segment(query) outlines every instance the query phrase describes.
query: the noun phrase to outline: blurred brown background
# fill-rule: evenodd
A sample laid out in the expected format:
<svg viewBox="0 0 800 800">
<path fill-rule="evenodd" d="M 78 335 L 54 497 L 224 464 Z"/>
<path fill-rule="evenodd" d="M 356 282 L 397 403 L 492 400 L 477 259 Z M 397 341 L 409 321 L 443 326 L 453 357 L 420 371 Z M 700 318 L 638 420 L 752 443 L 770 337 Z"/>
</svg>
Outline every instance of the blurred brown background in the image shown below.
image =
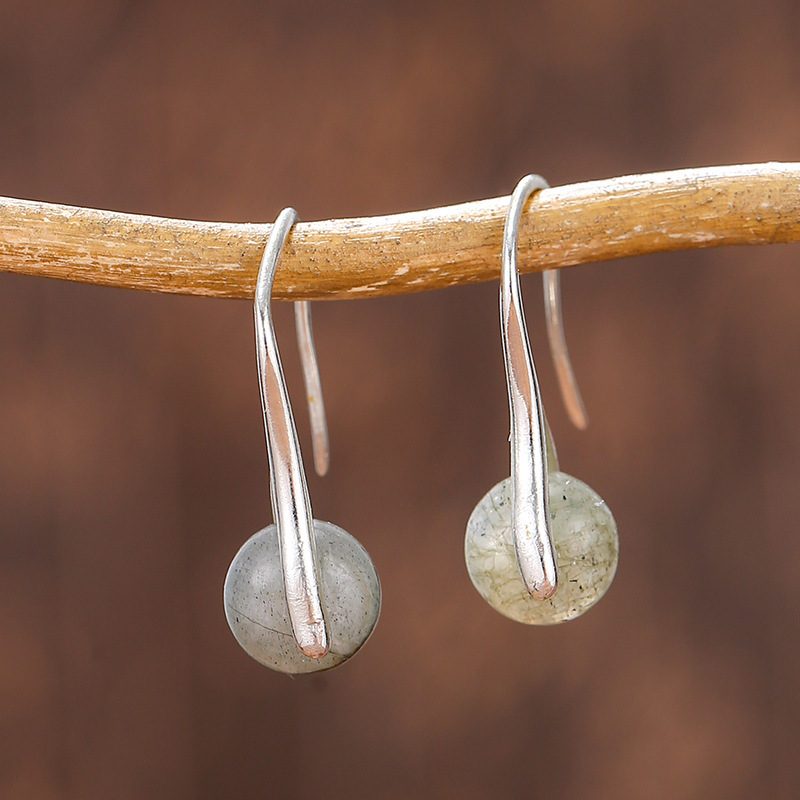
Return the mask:
<svg viewBox="0 0 800 800">
<path fill-rule="evenodd" d="M 544 344 L 539 279 L 524 280 L 535 354 L 563 466 L 602 493 L 620 524 L 621 560 L 615 584 L 603 602 L 578 621 L 549 630 L 521 627 L 491 611 L 472 588 L 463 565 L 463 528 L 476 501 L 508 471 L 508 423 L 494 284 L 390 299 L 316 304 L 315 320 L 332 437 L 332 474 L 310 480 L 315 513 L 357 535 L 374 558 L 385 589 L 382 619 L 368 647 L 343 669 L 295 680 L 263 669 L 240 650 L 226 627 L 220 594 L 228 563 L 243 541 L 271 519 L 249 303 L 160 296 L 0 274 L 0 798 L 485 798 L 489 797 L 790 798 L 800 796 L 800 589 L 799 248 L 777 246 L 687 253 L 579 267 L 563 274 L 568 338 L 592 423 L 586 435 L 568 427 Z M 609 2 L 229 3 L 81 2 L 0 2 L 0 195 L 211 221 L 269 221 L 288 203 L 306 220 L 396 212 L 507 194 L 522 174 L 537 170 L 555 184 L 687 166 L 800 159 L 800 6 L 795 2 Z M 291 391 L 302 393 L 290 307 L 275 311 Z M 307 419 L 296 398 L 301 438 L 308 451 Z"/>
</svg>

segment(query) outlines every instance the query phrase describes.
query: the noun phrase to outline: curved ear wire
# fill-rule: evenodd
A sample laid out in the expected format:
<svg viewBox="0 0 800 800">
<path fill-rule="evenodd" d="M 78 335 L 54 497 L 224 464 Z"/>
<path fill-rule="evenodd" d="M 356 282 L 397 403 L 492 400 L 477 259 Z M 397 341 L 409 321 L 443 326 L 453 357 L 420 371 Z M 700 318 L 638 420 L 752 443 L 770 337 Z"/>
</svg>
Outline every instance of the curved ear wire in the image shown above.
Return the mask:
<svg viewBox="0 0 800 800">
<path fill-rule="evenodd" d="M 256 333 L 256 346 L 263 412 L 270 468 L 271 499 L 279 540 L 286 599 L 293 632 L 299 648 L 309 657 L 320 658 L 328 652 L 329 640 L 322 605 L 314 552 L 313 521 L 303 465 L 270 312 L 271 291 L 280 254 L 291 229 L 299 217 L 293 208 L 286 208 L 279 215 L 271 231 L 260 265 L 256 286 L 254 310 Z"/>
<path fill-rule="evenodd" d="M 529 175 L 522 179 L 513 192 L 506 218 L 503 236 L 500 294 L 501 328 L 508 389 L 511 423 L 511 478 L 512 536 L 523 581 L 530 595 L 541 600 L 552 596 L 557 587 L 557 567 L 550 529 L 545 424 L 541 396 L 531 353 L 521 300 L 516 255 L 519 224 L 524 204 L 533 192 L 548 187 L 547 183 L 540 175 Z"/>
<path fill-rule="evenodd" d="M 561 299 L 560 270 L 545 270 L 543 274 L 543 285 L 547 333 L 551 353 L 563 402 L 572 423 L 581 430 L 587 429 L 588 421 L 584 404 L 577 383 L 567 348 L 564 330 Z"/>
<path fill-rule="evenodd" d="M 312 332 L 310 305 L 309 301 L 296 301 L 294 305 L 296 333 L 301 360 L 311 428 L 315 471 L 320 477 L 328 473 L 330 459 L 329 440 L 319 367 Z"/>
</svg>

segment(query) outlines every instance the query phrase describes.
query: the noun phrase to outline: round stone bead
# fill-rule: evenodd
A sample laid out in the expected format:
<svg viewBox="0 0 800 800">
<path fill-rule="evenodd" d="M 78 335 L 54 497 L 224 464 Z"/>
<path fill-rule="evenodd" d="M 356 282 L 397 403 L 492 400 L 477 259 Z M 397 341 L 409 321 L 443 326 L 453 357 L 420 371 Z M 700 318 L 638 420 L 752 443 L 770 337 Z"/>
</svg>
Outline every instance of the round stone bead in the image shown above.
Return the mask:
<svg viewBox="0 0 800 800">
<path fill-rule="evenodd" d="M 367 552 L 355 538 L 337 526 L 327 522 L 314 520 L 315 548 L 322 602 L 328 629 L 330 650 L 323 658 L 313 659 L 302 653 L 294 639 L 286 603 L 277 529 L 274 524 L 258 532 L 244 544 L 231 563 L 224 586 L 225 611 L 228 623 L 237 641 L 250 656 L 266 666 L 279 671 L 294 674 L 313 672 L 331 669 L 352 657 L 366 641 L 377 622 L 381 605 L 381 588 L 375 568 Z"/>
<path fill-rule="evenodd" d="M 559 623 L 579 616 L 600 599 L 610 586 L 616 570 L 618 557 L 618 540 L 616 523 L 606 503 L 586 484 L 562 472 L 550 472 L 549 477 L 549 510 L 558 571 L 558 584 L 555 593 L 546 600 L 535 599 L 529 595 L 522 580 L 511 535 L 510 477 L 494 486 L 477 505 L 468 522 L 465 543 L 466 563 L 472 582 L 485 600 L 505 616 L 523 623 L 545 625 Z"/>
</svg>

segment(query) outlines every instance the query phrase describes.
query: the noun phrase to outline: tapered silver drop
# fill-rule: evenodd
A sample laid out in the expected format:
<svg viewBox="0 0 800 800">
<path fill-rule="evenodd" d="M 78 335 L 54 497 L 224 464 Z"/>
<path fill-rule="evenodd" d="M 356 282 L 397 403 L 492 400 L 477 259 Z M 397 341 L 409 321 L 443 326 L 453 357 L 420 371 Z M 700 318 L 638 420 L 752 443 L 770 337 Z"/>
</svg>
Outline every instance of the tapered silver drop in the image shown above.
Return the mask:
<svg viewBox="0 0 800 800">
<path fill-rule="evenodd" d="M 262 404 L 270 467 L 271 499 L 279 540 L 282 569 L 288 611 L 294 636 L 301 651 L 311 658 L 322 658 L 329 650 L 329 640 L 322 604 L 314 551 L 314 526 L 304 469 L 271 317 L 270 304 L 273 283 L 280 254 L 291 230 L 298 218 L 293 208 L 286 208 L 279 215 L 271 231 L 262 259 L 257 279 L 254 308 L 256 332 L 256 345 Z"/>
<path fill-rule="evenodd" d="M 549 521 L 545 423 L 540 391 L 531 353 L 520 293 L 516 255 L 520 220 L 524 204 L 534 191 L 547 188 L 548 184 L 540 175 L 529 175 L 522 179 L 513 192 L 506 218 L 503 237 L 500 291 L 501 331 L 509 397 L 511 429 L 511 512 L 512 536 L 523 581 L 530 595 L 541 600 L 552 596 L 557 587 L 557 569 Z"/>
</svg>

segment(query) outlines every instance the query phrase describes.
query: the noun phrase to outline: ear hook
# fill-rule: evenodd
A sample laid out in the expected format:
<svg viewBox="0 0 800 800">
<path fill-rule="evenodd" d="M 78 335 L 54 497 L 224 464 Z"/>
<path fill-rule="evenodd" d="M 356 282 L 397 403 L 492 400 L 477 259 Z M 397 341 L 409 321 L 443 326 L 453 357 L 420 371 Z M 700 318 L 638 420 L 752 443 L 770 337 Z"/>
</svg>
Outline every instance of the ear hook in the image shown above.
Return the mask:
<svg viewBox="0 0 800 800">
<path fill-rule="evenodd" d="M 309 301 L 296 301 L 294 305 L 296 333 L 301 360 L 311 428 L 315 471 L 320 476 L 326 475 L 329 468 L 330 458 L 329 441 L 319 368 L 313 338 L 310 305 Z"/>
<path fill-rule="evenodd" d="M 312 513 L 302 460 L 274 331 L 270 309 L 271 292 L 280 254 L 298 215 L 293 208 L 285 208 L 279 215 L 271 231 L 260 265 L 256 286 L 254 310 L 256 330 L 256 345 L 262 403 L 270 466 L 271 501 L 278 533 L 286 599 L 292 628 L 298 647 L 309 657 L 321 659 L 329 650 L 328 634 L 322 604 L 315 560 Z"/>
<path fill-rule="evenodd" d="M 577 383 L 567 348 L 564 330 L 561 299 L 560 270 L 545 270 L 543 274 L 543 285 L 547 333 L 551 353 L 563 402 L 572 423 L 581 430 L 587 429 L 588 421 L 584 404 Z"/>
<path fill-rule="evenodd" d="M 520 219 L 525 202 L 534 191 L 549 187 L 541 176 L 529 175 L 522 179 L 513 192 L 506 218 L 503 237 L 500 300 L 502 339 L 509 397 L 511 424 L 511 470 L 512 536 L 523 581 L 531 596 L 542 600 L 552 596 L 557 587 L 557 569 L 549 522 L 545 424 L 541 396 L 531 353 L 521 300 L 516 255 Z"/>
</svg>

